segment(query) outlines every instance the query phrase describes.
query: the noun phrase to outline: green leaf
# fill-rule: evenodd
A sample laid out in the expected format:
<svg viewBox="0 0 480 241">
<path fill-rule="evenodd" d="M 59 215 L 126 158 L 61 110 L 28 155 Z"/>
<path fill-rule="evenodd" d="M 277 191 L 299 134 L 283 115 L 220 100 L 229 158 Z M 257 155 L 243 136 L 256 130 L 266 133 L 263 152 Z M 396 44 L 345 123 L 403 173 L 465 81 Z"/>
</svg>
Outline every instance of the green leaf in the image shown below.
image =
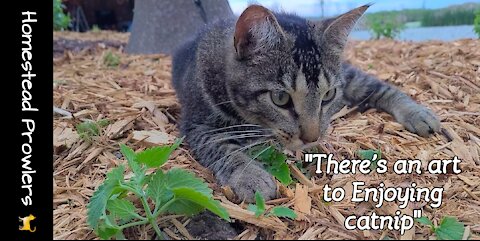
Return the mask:
<svg viewBox="0 0 480 241">
<path fill-rule="evenodd" d="M 250 204 L 247 206 L 247 210 L 251 211 L 255 213 L 257 212 L 257 206 L 254 204 Z"/>
<path fill-rule="evenodd" d="M 108 51 L 104 56 L 104 63 L 109 67 L 117 67 L 120 63 L 120 57 L 114 54 L 110 51 Z"/>
<path fill-rule="evenodd" d="M 230 221 L 229 215 L 225 208 L 221 206 L 219 201 L 215 200 L 211 197 L 208 196 L 201 192 L 196 191 L 194 188 L 183 187 L 181 188 L 175 188 L 173 191 L 175 200 L 182 200 L 191 202 L 209 210 L 225 220 Z"/>
<path fill-rule="evenodd" d="M 203 180 L 196 177 L 194 174 L 182 169 L 174 168 L 164 174 L 159 170 L 153 175 L 146 189 L 147 194 L 153 201 L 154 199 L 158 209 L 160 204 L 163 205 L 174 197 L 175 201 L 166 209 L 169 212 L 177 214 L 192 215 L 197 214 L 206 208 L 223 218 L 228 217 L 228 213 L 225 217 L 225 210 L 220 206 L 218 201 L 213 200 L 213 192 Z M 190 193 L 190 198 L 186 195 Z"/>
<path fill-rule="evenodd" d="M 276 207 L 272 208 L 272 209 L 269 214 L 279 217 L 284 217 L 292 219 L 295 219 L 297 216 L 297 214 L 292 210 L 290 208 L 284 207 L 278 206 L 280 207 Z"/>
<path fill-rule="evenodd" d="M 96 231 L 97 235 L 102 239 L 107 240 L 112 239 L 110 238 L 119 234 L 117 233 L 121 233 L 121 231 L 119 228 L 111 227 L 113 226 L 103 225 L 105 224 L 104 222 L 102 226 L 101 224 L 98 229 Z"/>
<path fill-rule="evenodd" d="M 156 208 L 160 207 L 158 206 L 165 203 L 172 198 L 173 198 L 173 194 L 171 191 L 167 189 L 166 184 L 166 177 L 164 173 L 159 169 L 154 174 L 150 175 L 150 180 L 146 189 L 147 196 L 154 201 Z"/>
<path fill-rule="evenodd" d="M 133 182 L 137 190 L 138 189 L 142 187 L 143 187 L 146 182 L 145 181 L 146 176 L 145 171 L 146 171 L 146 167 L 141 167 L 138 163 L 134 162 L 131 162 L 130 165 L 131 170 L 133 171 L 134 175 L 131 179 L 131 182 Z"/>
<path fill-rule="evenodd" d="M 258 217 L 263 214 L 264 214 L 266 208 L 265 205 L 265 200 L 263 196 L 262 196 L 260 192 L 256 191 L 255 196 L 256 204 L 257 210 L 256 208 L 255 216 Z"/>
<path fill-rule="evenodd" d="M 141 164 L 136 161 L 137 159 L 137 155 L 132 149 L 127 146 L 123 144 L 120 144 L 120 150 L 123 155 L 127 160 L 129 166 L 135 175 L 133 176 L 131 180 L 135 183 L 136 186 L 143 186 L 144 182 L 145 174 L 145 170 L 146 169 L 142 168 Z"/>
<path fill-rule="evenodd" d="M 423 216 L 414 220 L 422 224 L 430 226 L 432 229 L 434 226 L 431 220 L 430 221 L 427 217 Z"/>
<path fill-rule="evenodd" d="M 377 154 L 377 160 L 381 158 L 381 150 L 374 150 L 370 149 L 368 150 L 358 150 L 357 153 L 359 157 L 363 160 L 372 160 L 374 156 L 374 154 Z"/>
<path fill-rule="evenodd" d="M 148 149 L 145 150 L 137 154 L 137 162 L 145 164 L 149 167 L 159 167 L 168 161 L 168 159 L 171 153 L 170 151 L 170 147 L 169 146 L 165 146 L 161 147 L 155 147 Z"/>
<path fill-rule="evenodd" d="M 86 121 L 79 124 L 76 127 L 77 132 L 81 138 L 86 139 L 90 139 L 91 137 L 100 135 L 100 129 L 108 125 L 109 121 L 102 119 L 104 120 L 94 121 Z"/>
<path fill-rule="evenodd" d="M 119 218 L 124 219 L 131 219 L 140 216 L 136 213 L 136 209 L 134 205 L 130 201 L 123 199 L 111 199 L 113 200 L 108 200 L 107 205 L 107 210 L 119 217 Z"/>
<path fill-rule="evenodd" d="M 205 209 L 204 207 L 198 204 L 188 200 L 182 199 L 177 199 L 165 210 L 169 213 L 180 215 L 193 216 L 200 213 L 204 211 Z"/>
<path fill-rule="evenodd" d="M 146 184 L 150 182 L 153 176 L 154 175 L 146 175 L 143 180 L 140 184 L 142 187 Z"/>
<path fill-rule="evenodd" d="M 153 175 L 146 189 L 147 195 L 150 198 L 155 202 L 157 209 L 174 197 L 173 189 L 180 188 L 191 188 L 210 198 L 213 192 L 203 180 L 196 177 L 194 174 L 182 169 L 176 168 L 171 168 L 165 175 L 159 170 Z M 197 205 L 197 204 L 182 200 L 172 203 L 168 210 L 173 213 L 180 214 L 193 215 L 205 209 Z"/>
<path fill-rule="evenodd" d="M 110 121 L 106 119 L 103 119 L 99 120 L 96 122 L 98 126 L 103 128 L 104 127 L 108 126 L 110 122 Z"/>
<path fill-rule="evenodd" d="M 123 155 L 127 160 L 129 162 L 136 161 L 136 153 L 130 148 L 124 144 L 120 144 L 120 150 Z"/>
<path fill-rule="evenodd" d="M 287 186 L 292 183 L 293 180 L 292 180 L 289 167 L 288 166 L 286 163 L 282 163 L 277 166 L 274 166 L 266 167 L 267 172 L 268 172 L 279 180 L 282 184 Z"/>
<path fill-rule="evenodd" d="M 357 151 L 357 155 L 363 160 L 370 160 L 372 161 L 370 167 L 371 170 L 375 170 L 378 166 L 377 163 L 380 158 L 381 160 L 381 150 L 374 150 L 371 149 L 367 150 L 359 150 Z M 376 154 L 377 155 L 375 159 L 374 158 L 374 154 Z"/>
<path fill-rule="evenodd" d="M 155 147 L 147 149 L 137 154 L 137 161 L 146 165 L 149 167 L 159 167 L 161 166 L 168 161 L 168 159 L 171 154 L 180 144 L 183 139 L 177 139 L 173 145 L 169 146 Z"/>
<path fill-rule="evenodd" d="M 188 187 L 194 189 L 199 192 L 211 198 L 213 192 L 208 186 L 202 179 L 198 178 L 192 173 L 188 171 L 182 169 L 176 168 L 172 168 L 166 173 L 165 178 L 166 178 L 165 183 L 166 187 L 170 190 L 175 188 Z"/>
<path fill-rule="evenodd" d="M 289 167 L 286 162 L 287 156 L 281 152 L 277 150 L 274 146 L 269 146 L 261 145 L 251 149 L 250 154 L 253 159 L 258 159 L 263 163 L 266 170 L 280 181 L 282 184 L 287 185 L 291 184 L 293 180 L 292 180 Z"/>
<path fill-rule="evenodd" d="M 123 233 L 124 232 L 117 232 L 115 236 L 115 239 L 118 240 L 127 240 Z"/>
<path fill-rule="evenodd" d="M 99 186 L 92 196 L 88 205 L 88 216 L 87 221 L 92 229 L 97 230 L 99 221 L 101 217 L 105 214 L 107 202 L 112 194 L 123 191 L 119 186 L 119 182 L 123 181 L 124 166 L 120 166 L 113 169 L 107 174 L 107 177 L 103 184 Z"/>
<path fill-rule="evenodd" d="M 118 233 L 122 233 L 121 231 L 115 223 L 115 219 L 113 215 L 111 213 L 110 215 L 102 216 L 99 221 L 99 224 L 98 229 L 95 230 L 96 234 L 101 238 L 106 240 L 111 239 L 111 237 L 118 235 Z"/>
<path fill-rule="evenodd" d="M 459 222 L 455 217 L 451 217 L 447 216 L 445 218 L 444 216 L 440 222 L 440 225 L 435 229 L 435 233 L 439 241 L 440 240 L 461 240 L 463 236 L 465 228 L 463 224 L 464 223 Z"/>
</svg>

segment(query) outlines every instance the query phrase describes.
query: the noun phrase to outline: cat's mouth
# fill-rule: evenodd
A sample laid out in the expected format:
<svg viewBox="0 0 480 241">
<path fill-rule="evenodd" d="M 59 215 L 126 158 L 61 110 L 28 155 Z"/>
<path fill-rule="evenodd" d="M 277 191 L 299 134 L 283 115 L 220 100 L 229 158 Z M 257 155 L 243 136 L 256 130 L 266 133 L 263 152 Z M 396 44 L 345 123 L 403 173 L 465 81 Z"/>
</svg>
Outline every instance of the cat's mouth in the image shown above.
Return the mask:
<svg viewBox="0 0 480 241">
<path fill-rule="evenodd" d="M 292 141 L 287 145 L 285 147 L 290 150 L 295 151 L 300 151 L 307 150 L 319 144 L 318 140 L 313 142 L 305 142 L 299 139 Z"/>
<path fill-rule="evenodd" d="M 279 144 L 284 148 L 293 151 L 301 151 L 309 149 L 319 144 L 319 141 L 325 137 L 325 132 L 321 130 L 315 135 L 308 137 L 310 138 L 305 138 L 301 135 L 301 131 L 295 132 L 289 132 L 285 130 L 277 128 L 265 127 L 268 131 L 267 130 L 268 135 L 268 139 L 273 140 Z M 268 126 L 264 122 L 262 126 Z"/>
<path fill-rule="evenodd" d="M 293 151 L 300 150 L 305 144 L 302 140 L 298 139 L 294 140 L 292 140 L 287 144 L 284 146 L 288 149 Z"/>
<path fill-rule="evenodd" d="M 287 149 L 292 151 L 303 150 L 308 149 L 316 145 L 318 145 L 318 139 L 315 141 L 311 142 L 307 142 L 303 140 L 300 139 L 298 135 L 286 135 L 286 133 L 280 131 L 276 133 L 276 139 Z"/>
</svg>

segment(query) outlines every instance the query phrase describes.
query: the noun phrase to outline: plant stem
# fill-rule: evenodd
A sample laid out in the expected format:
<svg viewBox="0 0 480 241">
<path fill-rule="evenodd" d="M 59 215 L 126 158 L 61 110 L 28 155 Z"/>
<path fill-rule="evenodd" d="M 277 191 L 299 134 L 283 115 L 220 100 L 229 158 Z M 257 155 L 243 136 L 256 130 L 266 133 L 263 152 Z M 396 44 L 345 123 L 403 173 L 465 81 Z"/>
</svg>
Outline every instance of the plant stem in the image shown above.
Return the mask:
<svg viewBox="0 0 480 241">
<path fill-rule="evenodd" d="M 134 188 L 129 186 L 122 183 L 119 184 L 120 187 L 129 191 L 130 191 L 138 196 L 143 197 L 144 195 L 144 194 L 139 192 L 139 191 Z"/>
<path fill-rule="evenodd" d="M 135 222 L 128 223 L 123 225 L 119 226 L 119 229 L 123 229 L 134 226 L 146 224 L 150 221 L 148 219 L 144 219 L 146 220 L 143 220 Z"/>
<path fill-rule="evenodd" d="M 151 210 L 149 206 L 146 198 L 144 194 L 145 193 L 141 193 L 140 198 L 145 210 L 146 215 L 148 220 L 154 229 L 157 234 L 162 240 L 166 240 L 166 238 L 163 233 L 158 226 L 157 222 L 156 224 L 156 219 L 152 214 Z"/>
<path fill-rule="evenodd" d="M 154 229 L 157 234 L 158 237 L 159 235 L 160 239 L 164 240 L 168 240 L 167 239 L 163 233 L 160 229 L 154 219 L 153 222 L 151 222 Z"/>
<path fill-rule="evenodd" d="M 176 201 L 176 200 L 177 199 L 173 198 L 166 203 L 158 210 L 155 211 L 153 215 L 155 219 L 158 215 L 162 214 L 172 203 Z"/>
<path fill-rule="evenodd" d="M 157 234 L 162 240 L 166 240 L 166 239 L 165 235 L 161 231 L 156 222 L 156 216 L 153 215 L 147 201 L 147 199 L 144 192 L 140 190 L 140 191 L 134 188 L 124 184 L 120 183 L 120 187 L 132 192 L 138 196 L 139 196 L 146 213 L 147 219 L 138 222 L 130 223 L 123 226 L 127 227 L 149 223 L 152 225 L 154 229 Z M 170 203 L 167 203 L 164 207 L 168 204 Z M 163 206 L 162 209 L 163 211 Z"/>
</svg>

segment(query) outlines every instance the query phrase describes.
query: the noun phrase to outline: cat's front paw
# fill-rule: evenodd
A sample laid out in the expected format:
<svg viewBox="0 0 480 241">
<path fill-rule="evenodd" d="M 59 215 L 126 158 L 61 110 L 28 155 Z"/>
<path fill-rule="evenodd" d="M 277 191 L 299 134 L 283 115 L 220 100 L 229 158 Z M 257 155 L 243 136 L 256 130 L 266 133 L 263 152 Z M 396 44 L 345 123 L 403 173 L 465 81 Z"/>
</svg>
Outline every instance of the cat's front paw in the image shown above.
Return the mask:
<svg viewBox="0 0 480 241">
<path fill-rule="evenodd" d="M 236 169 L 232 174 L 228 181 L 227 185 L 229 185 L 240 200 L 244 200 L 249 203 L 254 202 L 255 198 L 255 192 L 259 191 L 266 200 L 270 200 L 276 197 L 276 183 L 272 176 L 261 167 L 253 164 L 246 166 L 242 166 Z"/>
<path fill-rule="evenodd" d="M 426 137 L 436 132 L 440 132 L 440 122 L 436 116 L 431 110 L 426 107 L 421 105 L 415 104 L 416 105 L 409 106 L 409 108 L 400 109 L 396 117 L 397 121 L 401 123 L 406 129 L 421 136 Z"/>
</svg>

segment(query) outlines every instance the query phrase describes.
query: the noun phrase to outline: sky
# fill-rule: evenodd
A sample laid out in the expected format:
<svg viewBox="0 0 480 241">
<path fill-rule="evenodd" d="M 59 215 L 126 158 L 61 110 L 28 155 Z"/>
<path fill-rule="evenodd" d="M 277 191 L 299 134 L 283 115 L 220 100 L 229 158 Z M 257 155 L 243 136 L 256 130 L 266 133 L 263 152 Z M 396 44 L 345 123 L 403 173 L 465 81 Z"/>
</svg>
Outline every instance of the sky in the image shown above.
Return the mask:
<svg viewBox="0 0 480 241">
<path fill-rule="evenodd" d="M 332 16 L 337 15 L 359 6 L 369 3 L 374 3 L 367 12 L 373 12 L 387 10 L 397 10 L 426 7 L 425 8 L 433 9 L 445 7 L 451 5 L 472 2 L 480 3 L 480 0 L 324 0 L 324 12 L 325 16 Z M 238 15 L 251 3 L 258 3 L 272 10 L 283 10 L 287 12 L 294 12 L 303 17 L 321 17 L 321 0 L 228 0 L 234 13 Z"/>
</svg>

